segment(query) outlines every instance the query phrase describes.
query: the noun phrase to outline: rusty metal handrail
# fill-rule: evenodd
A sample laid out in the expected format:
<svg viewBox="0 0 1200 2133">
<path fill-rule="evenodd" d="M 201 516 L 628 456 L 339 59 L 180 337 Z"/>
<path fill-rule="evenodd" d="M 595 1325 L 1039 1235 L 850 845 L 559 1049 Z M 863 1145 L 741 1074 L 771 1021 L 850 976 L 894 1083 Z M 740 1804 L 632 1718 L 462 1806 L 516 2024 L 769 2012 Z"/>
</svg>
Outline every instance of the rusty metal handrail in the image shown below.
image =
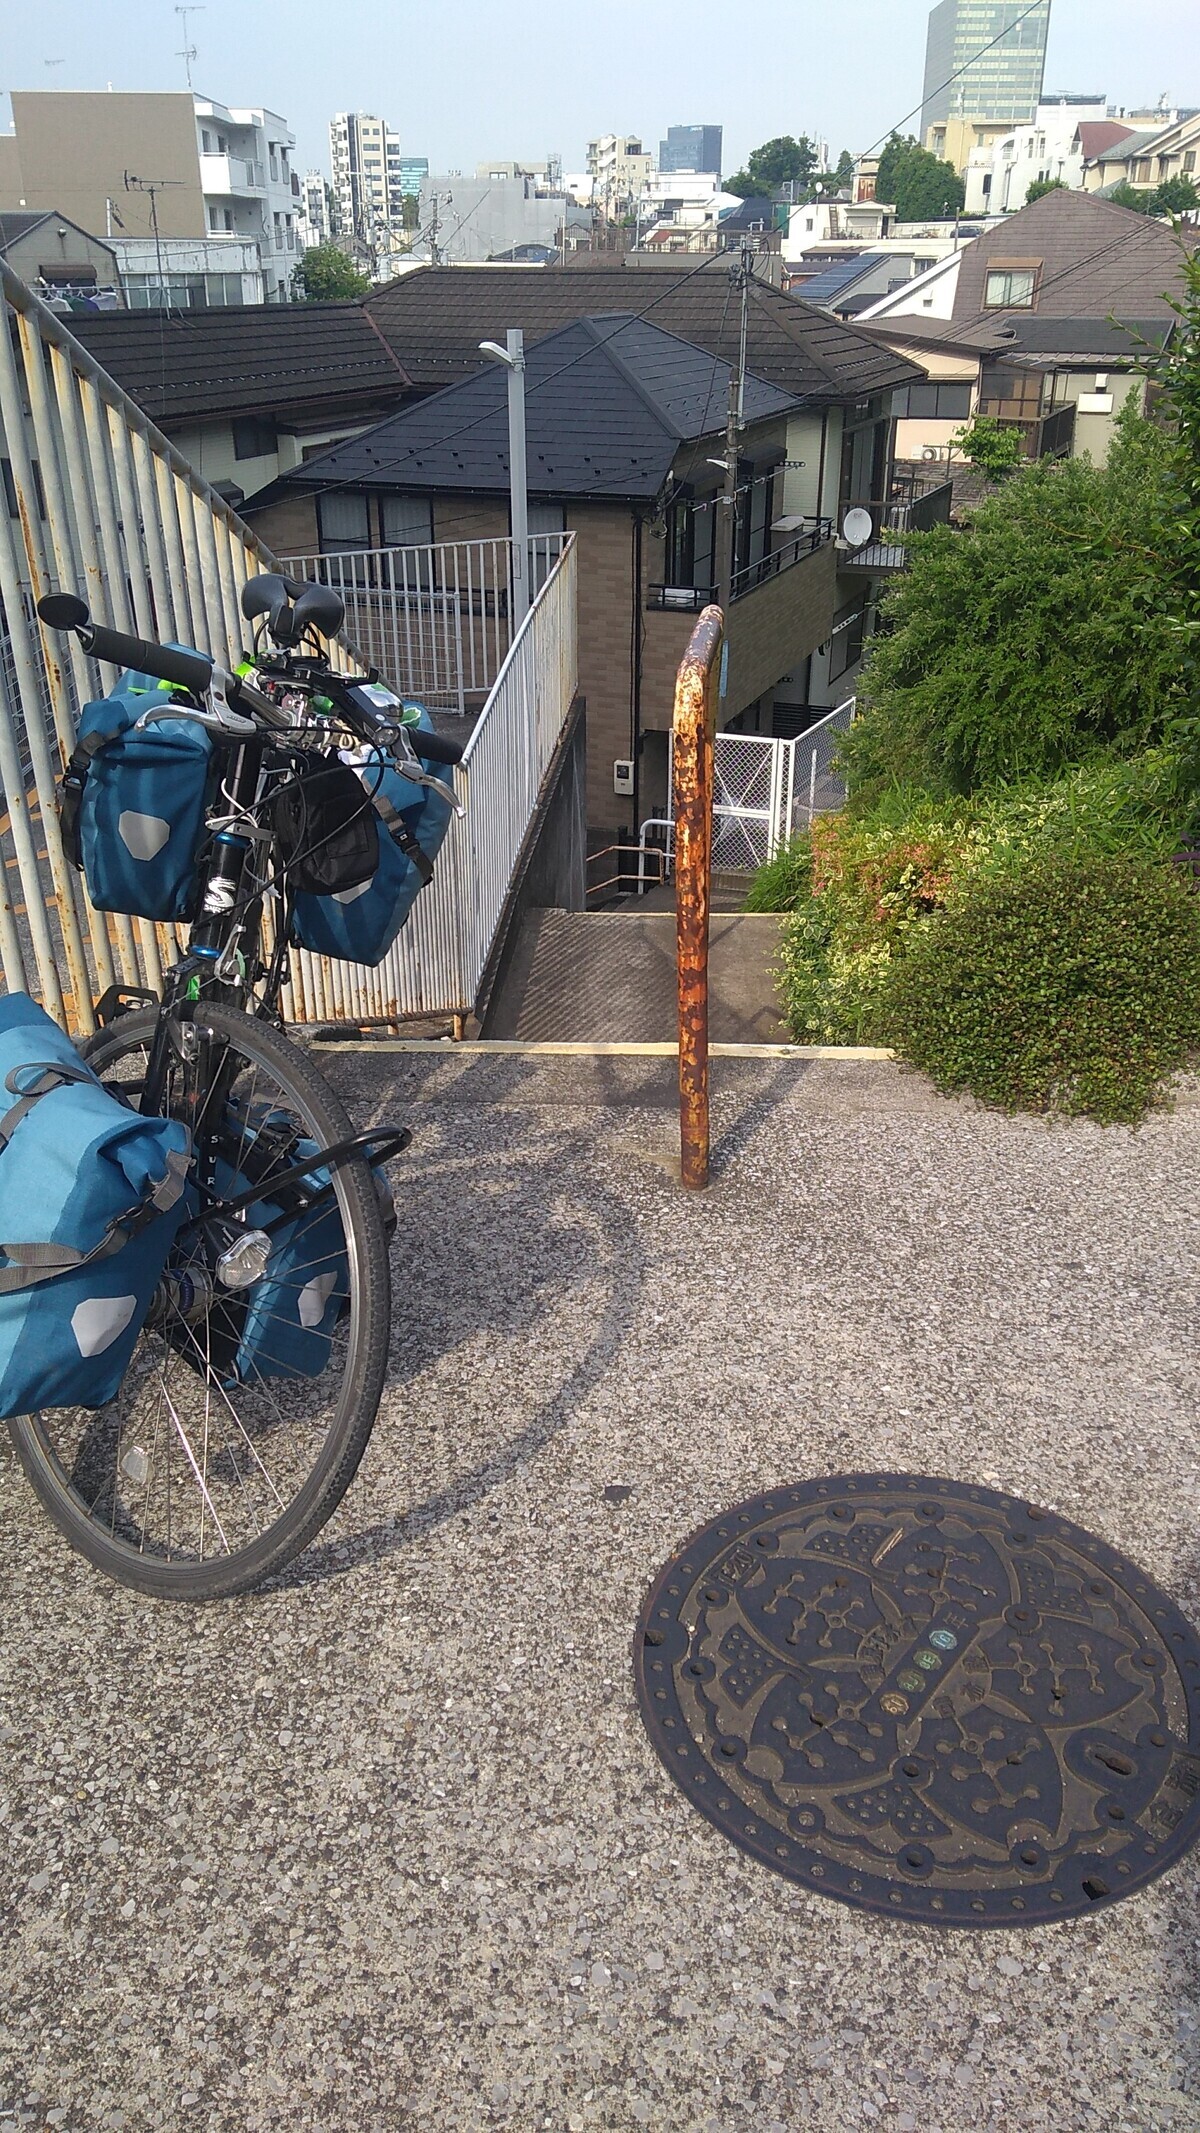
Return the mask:
<svg viewBox="0 0 1200 2133">
<path fill-rule="evenodd" d="M 700 615 L 677 673 L 673 721 L 673 785 L 678 974 L 681 1177 L 686 1189 L 703 1189 L 709 1181 L 709 1139 L 708 961 L 712 855 L 713 757 L 720 666 L 724 640 L 724 617 L 715 604 Z"/>
</svg>

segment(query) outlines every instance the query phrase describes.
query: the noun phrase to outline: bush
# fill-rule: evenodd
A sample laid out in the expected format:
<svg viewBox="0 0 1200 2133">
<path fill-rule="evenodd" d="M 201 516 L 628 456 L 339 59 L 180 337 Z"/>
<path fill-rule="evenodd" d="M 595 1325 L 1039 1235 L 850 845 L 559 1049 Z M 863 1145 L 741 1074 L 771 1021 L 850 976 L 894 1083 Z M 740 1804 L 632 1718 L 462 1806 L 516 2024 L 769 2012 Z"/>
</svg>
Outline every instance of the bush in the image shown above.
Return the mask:
<svg viewBox="0 0 1200 2133">
<path fill-rule="evenodd" d="M 1172 612 L 1162 527 L 1170 467 L 1170 438 L 1151 421 L 1124 415 L 1105 468 L 1083 460 L 1026 462 L 982 505 L 965 532 L 942 526 L 906 538 L 910 565 L 883 598 L 888 632 L 873 639 L 858 691 L 860 716 L 840 747 L 855 809 L 872 803 L 892 783 L 947 797 L 1018 780 L 1052 778 L 1104 747 L 1129 753 L 1163 737 L 1187 705 L 1188 636 Z"/>
<path fill-rule="evenodd" d="M 794 910 L 798 902 L 812 896 L 812 859 L 810 839 L 802 833 L 780 848 L 775 857 L 759 868 L 753 878 L 743 908 L 748 912 L 768 913 Z"/>
<path fill-rule="evenodd" d="M 1101 1121 L 1136 1123 L 1159 1097 L 1164 1079 L 1200 1045 L 1200 898 L 1189 881 L 1167 865 L 1125 855 L 1048 852 L 1022 864 L 969 879 L 889 966 L 883 1016 L 893 1045 L 945 1091 L 966 1090 L 1002 1108 L 1089 1115 Z"/>
<path fill-rule="evenodd" d="M 778 965 L 784 1017 L 796 1042 L 891 1043 L 891 969 L 940 910 L 970 882 L 1005 875 L 1052 855 L 1085 859 L 1113 855 L 1160 864 L 1177 848 L 1188 810 L 1187 786 L 1173 752 L 1157 748 L 1132 758 L 1102 757 L 1048 786 L 1027 785 L 946 803 L 894 789 L 886 792 L 869 815 L 836 814 L 817 818 L 811 839 L 801 838 L 756 878 L 749 899 L 750 908 L 788 910 Z"/>
</svg>

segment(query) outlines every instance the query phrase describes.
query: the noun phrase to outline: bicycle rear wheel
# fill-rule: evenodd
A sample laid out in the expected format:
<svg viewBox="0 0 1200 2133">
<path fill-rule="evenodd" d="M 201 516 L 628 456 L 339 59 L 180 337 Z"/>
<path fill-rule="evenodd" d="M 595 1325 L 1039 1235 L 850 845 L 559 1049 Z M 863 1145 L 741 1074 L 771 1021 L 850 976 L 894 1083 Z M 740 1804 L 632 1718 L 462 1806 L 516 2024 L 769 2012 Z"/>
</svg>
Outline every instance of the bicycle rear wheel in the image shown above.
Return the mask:
<svg viewBox="0 0 1200 2133">
<path fill-rule="evenodd" d="M 75 1548 L 115 1580 L 157 1597 L 205 1601 L 246 1591 L 285 1565 L 307 1545 L 341 1500 L 358 1466 L 377 1413 L 385 1372 L 390 1313 L 386 1234 L 374 1175 L 362 1160 L 334 1168 L 311 1255 L 303 1232 L 285 1267 L 278 1232 L 260 1284 L 254 1365 L 245 1362 L 253 1287 L 232 1292 L 215 1276 L 213 1239 L 202 1227 L 183 1230 L 117 1398 L 103 1408 L 50 1409 L 9 1423 L 18 1454 L 42 1505 Z M 205 1005 L 196 1020 L 210 1034 L 196 1060 L 172 1059 L 164 1108 L 187 1123 L 195 1136 L 190 1184 L 200 1207 L 213 1188 L 214 1145 L 223 1148 L 223 1196 L 246 1176 L 247 1120 L 268 1121 L 275 1148 L 304 1141 L 325 1148 L 350 1137 L 354 1128 L 330 1089 L 301 1052 L 266 1024 L 225 1007 Z M 126 1016 L 91 1040 L 84 1056 L 106 1086 L 138 1109 L 158 1017 L 151 1010 Z M 289 1375 L 312 1315 L 301 1292 L 319 1265 L 321 1323 L 333 1330 L 320 1375 Z"/>
</svg>

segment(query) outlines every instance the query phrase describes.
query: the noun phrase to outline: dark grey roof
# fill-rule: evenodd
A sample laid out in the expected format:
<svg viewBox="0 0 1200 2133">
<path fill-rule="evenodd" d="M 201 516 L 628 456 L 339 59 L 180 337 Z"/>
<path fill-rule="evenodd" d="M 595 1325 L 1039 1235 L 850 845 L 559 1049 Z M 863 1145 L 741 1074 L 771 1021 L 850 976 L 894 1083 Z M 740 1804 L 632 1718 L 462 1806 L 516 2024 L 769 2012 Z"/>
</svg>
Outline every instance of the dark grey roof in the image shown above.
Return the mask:
<svg viewBox="0 0 1200 2133">
<path fill-rule="evenodd" d="M 616 312 L 648 312 L 653 323 L 720 358 L 733 359 L 737 354 L 739 306 L 730 294 L 730 258 L 718 253 L 696 264 L 687 257 L 645 268 L 616 263 L 602 255 L 540 270 L 471 266 L 416 269 L 365 300 L 365 306 L 418 390 L 432 390 L 464 377 L 479 368 L 478 343 L 519 325 L 531 342 L 578 318 Z M 819 308 L 757 280 L 751 284 L 747 346 L 748 369 L 797 397 L 820 403 L 851 401 L 921 377 L 916 368 Z"/>
<path fill-rule="evenodd" d="M 644 320 L 622 314 L 577 320 L 526 351 L 527 486 L 534 495 L 650 500 L 658 494 L 681 443 L 717 433 L 724 425 L 730 366 Z M 297 469 L 261 496 L 263 502 L 291 489 L 347 486 L 407 490 L 506 491 L 508 484 L 507 375 L 499 364 L 489 364 L 473 376 L 402 411 Z M 787 415 L 794 398 L 766 381 L 747 375 L 743 408 L 748 425 Z"/>
<path fill-rule="evenodd" d="M 340 408 L 364 404 L 367 415 L 403 396 L 410 385 L 402 367 L 357 301 L 231 307 L 202 311 L 129 311 L 73 319 L 72 329 L 94 357 L 154 420 L 170 431 L 177 422 L 212 415 L 290 413 L 332 402 Z"/>
</svg>

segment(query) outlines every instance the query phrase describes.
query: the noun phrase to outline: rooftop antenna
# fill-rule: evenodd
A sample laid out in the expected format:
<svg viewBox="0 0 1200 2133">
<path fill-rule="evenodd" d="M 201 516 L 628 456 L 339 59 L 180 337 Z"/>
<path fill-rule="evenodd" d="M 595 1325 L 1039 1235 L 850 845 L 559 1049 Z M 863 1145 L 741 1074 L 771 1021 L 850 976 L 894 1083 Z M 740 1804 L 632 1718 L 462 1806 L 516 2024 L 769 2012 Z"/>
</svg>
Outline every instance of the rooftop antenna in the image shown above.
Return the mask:
<svg viewBox="0 0 1200 2133">
<path fill-rule="evenodd" d="M 184 39 L 184 48 L 176 55 L 184 58 L 188 90 L 193 91 L 191 64 L 198 56 L 197 46 L 189 42 L 187 18 L 191 13 L 206 11 L 202 4 L 193 4 L 190 0 L 188 5 L 176 5 L 174 10 L 181 19 L 181 28 Z"/>
</svg>

